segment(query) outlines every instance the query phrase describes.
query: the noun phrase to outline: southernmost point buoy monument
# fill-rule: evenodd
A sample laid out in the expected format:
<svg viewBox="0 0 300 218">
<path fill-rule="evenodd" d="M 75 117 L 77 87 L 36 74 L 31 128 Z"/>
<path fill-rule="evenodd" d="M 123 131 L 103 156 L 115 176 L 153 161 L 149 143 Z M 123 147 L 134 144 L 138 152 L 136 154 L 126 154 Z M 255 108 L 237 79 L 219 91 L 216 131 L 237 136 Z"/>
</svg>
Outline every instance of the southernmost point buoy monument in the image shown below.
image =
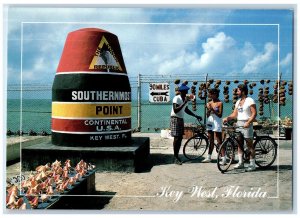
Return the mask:
<svg viewBox="0 0 300 218">
<path fill-rule="evenodd" d="M 84 159 L 89 162 L 95 162 L 98 168 L 106 170 L 121 170 L 140 171 L 150 152 L 149 141 L 149 137 L 131 137 L 131 89 L 123 57 L 117 36 L 105 30 L 94 28 L 84 28 L 69 33 L 67 37 L 57 69 L 52 88 L 52 92 L 51 141 L 24 148 L 22 148 L 22 164 L 23 168 L 28 170 L 37 165 L 53 161 L 57 159 L 69 159 L 75 162 Z"/>
<path fill-rule="evenodd" d="M 54 81 L 52 91 L 52 143 L 56 145 L 73 146 L 97 146 L 110 145 L 117 146 L 121 141 L 123 145 L 131 141 L 131 89 L 117 36 L 104 30 L 96 29 L 82 29 L 69 33 L 67 38 L 65 44 Z"/>
</svg>

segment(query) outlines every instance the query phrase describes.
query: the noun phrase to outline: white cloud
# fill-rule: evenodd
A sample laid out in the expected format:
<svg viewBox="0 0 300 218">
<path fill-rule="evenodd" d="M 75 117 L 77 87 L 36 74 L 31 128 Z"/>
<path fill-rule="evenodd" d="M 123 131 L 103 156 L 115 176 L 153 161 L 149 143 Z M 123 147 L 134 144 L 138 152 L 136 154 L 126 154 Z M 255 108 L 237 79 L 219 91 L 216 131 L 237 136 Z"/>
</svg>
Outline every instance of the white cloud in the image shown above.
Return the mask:
<svg viewBox="0 0 300 218">
<path fill-rule="evenodd" d="M 205 68 L 213 63 L 217 57 L 220 58 L 219 55 L 225 51 L 229 50 L 234 46 L 235 42 L 232 38 L 227 36 L 222 32 L 221 32 L 211 38 L 208 38 L 206 43 L 202 43 L 202 47 L 205 53 L 201 55 L 199 63 L 199 68 L 201 69 Z"/>
<path fill-rule="evenodd" d="M 247 62 L 242 71 L 245 73 L 248 73 L 255 72 L 266 65 L 271 61 L 272 57 L 272 56 L 276 50 L 276 46 L 272 43 L 268 42 L 270 43 L 266 43 L 264 47 L 264 53 L 260 53 L 256 55 L 253 59 L 248 62 Z"/>
<path fill-rule="evenodd" d="M 280 65 L 281 67 L 285 67 L 290 66 L 290 65 L 292 61 L 292 53 L 288 53 L 285 58 L 280 61 Z"/>
<path fill-rule="evenodd" d="M 196 46 L 193 50 L 184 49 L 183 51 L 169 54 L 163 53 L 155 54 L 151 60 L 157 64 L 159 74 L 171 74 L 194 73 L 208 74 L 233 76 L 236 75 L 241 76 L 248 73 L 251 69 L 251 73 L 260 73 L 263 68 L 268 70 L 272 68 L 274 64 L 272 59 L 276 49 L 275 45 L 271 43 L 265 43 L 264 49 L 263 51 L 259 51 L 254 47 L 252 43 L 248 41 L 244 42 L 243 46 L 239 47 L 236 39 L 222 32 L 219 32 L 208 38 L 201 44 L 201 48 Z"/>
<path fill-rule="evenodd" d="M 251 60 L 251 57 L 252 59 L 254 55 L 255 57 L 256 51 L 256 50 L 252 44 L 253 43 L 247 42 L 246 43 L 245 41 L 244 46 L 242 50 L 242 53 L 240 53 L 244 56 L 242 57 L 245 57 L 247 61 Z"/>
</svg>

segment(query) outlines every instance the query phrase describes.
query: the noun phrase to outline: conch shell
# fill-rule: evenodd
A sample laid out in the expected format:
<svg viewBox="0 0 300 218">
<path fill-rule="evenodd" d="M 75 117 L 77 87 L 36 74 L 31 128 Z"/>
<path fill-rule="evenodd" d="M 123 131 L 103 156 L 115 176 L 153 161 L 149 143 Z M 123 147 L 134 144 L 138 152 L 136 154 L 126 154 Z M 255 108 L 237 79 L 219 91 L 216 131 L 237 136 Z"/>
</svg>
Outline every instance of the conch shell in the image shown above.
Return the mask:
<svg viewBox="0 0 300 218">
<path fill-rule="evenodd" d="M 38 205 L 38 197 L 35 197 L 35 199 L 34 197 L 32 201 L 29 201 L 30 204 L 32 208 L 36 208 Z"/>
<path fill-rule="evenodd" d="M 40 197 L 42 201 L 43 202 L 47 201 L 49 199 L 49 195 L 45 194 L 41 194 L 41 197 Z"/>
</svg>

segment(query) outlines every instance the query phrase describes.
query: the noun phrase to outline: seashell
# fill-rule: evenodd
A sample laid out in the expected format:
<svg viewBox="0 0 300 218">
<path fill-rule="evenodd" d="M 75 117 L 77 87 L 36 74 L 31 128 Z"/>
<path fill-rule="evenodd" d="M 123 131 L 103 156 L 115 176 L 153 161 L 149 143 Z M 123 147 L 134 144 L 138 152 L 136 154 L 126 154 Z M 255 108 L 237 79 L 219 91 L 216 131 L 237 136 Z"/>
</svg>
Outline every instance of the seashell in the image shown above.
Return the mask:
<svg viewBox="0 0 300 218">
<path fill-rule="evenodd" d="M 37 172 L 41 172 L 44 171 L 44 172 L 50 169 L 51 168 L 47 165 L 40 165 L 42 166 L 38 166 L 36 169 Z"/>
<path fill-rule="evenodd" d="M 60 167 L 59 167 L 54 171 L 58 174 L 61 175 L 63 173 L 63 169 Z"/>
<path fill-rule="evenodd" d="M 286 99 L 286 97 L 280 97 L 280 101 L 285 101 Z"/>
<path fill-rule="evenodd" d="M 10 187 L 7 191 L 8 192 L 8 196 L 14 195 L 13 196 L 17 197 L 18 193 L 18 188 L 14 185 Z"/>
<path fill-rule="evenodd" d="M 50 185 L 51 186 L 55 181 L 53 177 L 49 178 L 48 177 L 47 183 L 48 187 Z"/>
<path fill-rule="evenodd" d="M 41 198 L 42 202 L 46 202 L 49 198 L 50 197 L 46 194 L 41 194 L 40 200 Z"/>
<path fill-rule="evenodd" d="M 49 170 L 50 171 L 46 171 L 45 173 L 47 177 L 52 177 L 54 173 L 53 171 Z"/>
<path fill-rule="evenodd" d="M 64 178 L 68 178 L 68 171 L 66 170 L 64 171 L 63 172 L 62 177 Z"/>
<path fill-rule="evenodd" d="M 31 193 L 34 194 L 39 194 L 41 190 L 42 189 L 40 184 L 36 185 L 35 187 L 31 188 Z"/>
<path fill-rule="evenodd" d="M 75 178 L 76 181 L 80 179 L 82 177 L 81 174 L 77 173 L 74 178 Z"/>
<path fill-rule="evenodd" d="M 287 85 L 287 82 L 286 81 L 282 81 L 281 84 L 283 86 Z"/>
<path fill-rule="evenodd" d="M 62 183 L 64 181 L 61 179 L 57 179 L 59 180 L 56 180 L 54 184 L 58 185 Z"/>
<path fill-rule="evenodd" d="M 46 194 L 49 195 L 53 195 L 54 191 L 53 193 L 53 189 L 52 186 L 48 186 L 47 191 L 46 189 Z"/>
<path fill-rule="evenodd" d="M 31 181 L 27 180 L 23 180 L 25 181 L 22 181 L 21 186 L 22 188 L 26 188 L 30 186 L 31 185 Z"/>
<path fill-rule="evenodd" d="M 39 183 L 35 180 L 33 180 L 32 182 L 31 180 L 31 184 L 30 187 L 34 187 Z"/>
<path fill-rule="evenodd" d="M 88 166 L 88 170 L 92 170 L 95 169 L 96 166 L 89 163 Z"/>
<path fill-rule="evenodd" d="M 15 204 L 16 208 L 20 208 L 21 206 L 24 202 L 23 198 L 19 198 L 17 202 L 15 202 Z"/>
<path fill-rule="evenodd" d="M 56 161 L 52 163 L 51 167 L 53 168 L 54 167 L 60 167 L 61 166 L 61 162 L 57 160 Z"/>
<path fill-rule="evenodd" d="M 65 181 L 62 185 L 63 189 L 66 190 L 69 184 L 69 179 Z"/>
<path fill-rule="evenodd" d="M 38 205 L 38 197 L 34 197 L 32 201 L 29 201 L 30 204 L 32 208 L 36 208 Z"/>
<path fill-rule="evenodd" d="M 41 190 L 46 190 L 48 186 L 48 185 L 47 181 L 43 181 L 45 182 L 40 183 L 40 186 Z"/>
<path fill-rule="evenodd" d="M 42 177 L 41 173 L 38 173 L 35 177 L 36 182 L 37 181 L 42 180 L 43 177 Z"/>
<path fill-rule="evenodd" d="M 45 172 L 43 170 L 41 173 L 42 180 L 43 179 L 47 178 L 47 176 Z"/>
<path fill-rule="evenodd" d="M 25 195 L 28 200 L 28 201 L 32 201 L 36 195 L 30 193 L 26 193 Z"/>
<path fill-rule="evenodd" d="M 60 179 L 60 175 L 55 175 L 54 180 L 56 182 Z"/>
<path fill-rule="evenodd" d="M 67 161 L 66 159 L 65 166 L 68 168 L 72 167 L 71 166 L 69 158 Z"/>
<path fill-rule="evenodd" d="M 173 82 L 177 85 L 180 84 L 180 79 L 177 79 Z"/>
<path fill-rule="evenodd" d="M 27 208 L 27 204 L 25 203 L 23 203 L 20 207 L 19 209 L 24 210 Z"/>
<path fill-rule="evenodd" d="M 70 185 L 74 185 L 74 184 L 76 181 L 74 177 L 73 177 L 69 179 L 68 182 Z"/>
<path fill-rule="evenodd" d="M 6 199 L 7 203 L 6 205 L 8 205 L 6 206 L 14 204 L 16 200 L 16 196 L 11 194 L 7 200 Z"/>
<path fill-rule="evenodd" d="M 75 169 L 77 172 L 80 171 L 81 168 L 80 165 L 77 164 L 75 168 Z"/>
<path fill-rule="evenodd" d="M 64 192 L 63 183 L 61 183 L 61 184 L 57 186 L 56 191 L 61 193 Z"/>
</svg>

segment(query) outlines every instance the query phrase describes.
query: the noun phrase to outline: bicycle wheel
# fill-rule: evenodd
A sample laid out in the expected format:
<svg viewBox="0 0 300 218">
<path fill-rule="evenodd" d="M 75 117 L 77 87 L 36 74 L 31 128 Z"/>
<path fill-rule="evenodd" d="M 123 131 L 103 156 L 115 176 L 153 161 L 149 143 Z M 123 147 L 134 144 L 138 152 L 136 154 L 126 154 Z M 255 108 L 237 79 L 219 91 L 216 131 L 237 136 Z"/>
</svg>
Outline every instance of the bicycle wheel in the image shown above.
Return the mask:
<svg viewBox="0 0 300 218">
<path fill-rule="evenodd" d="M 277 156 L 277 144 L 275 141 L 275 140 L 268 136 L 261 136 L 255 141 L 254 145 L 255 151 L 255 163 L 260 167 L 265 168 L 271 166 L 274 162 Z"/>
<path fill-rule="evenodd" d="M 190 160 L 194 160 L 202 156 L 206 151 L 208 147 L 208 140 L 206 136 L 202 135 L 195 135 L 186 141 L 183 148 L 183 153 L 186 158 Z"/>
<path fill-rule="evenodd" d="M 217 159 L 217 165 L 219 170 L 223 173 L 227 171 L 232 163 L 235 157 L 235 150 L 234 143 L 230 140 L 226 140 L 220 147 L 218 152 Z M 223 154 L 225 154 L 225 158 L 224 156 Z"/>
</svg>

